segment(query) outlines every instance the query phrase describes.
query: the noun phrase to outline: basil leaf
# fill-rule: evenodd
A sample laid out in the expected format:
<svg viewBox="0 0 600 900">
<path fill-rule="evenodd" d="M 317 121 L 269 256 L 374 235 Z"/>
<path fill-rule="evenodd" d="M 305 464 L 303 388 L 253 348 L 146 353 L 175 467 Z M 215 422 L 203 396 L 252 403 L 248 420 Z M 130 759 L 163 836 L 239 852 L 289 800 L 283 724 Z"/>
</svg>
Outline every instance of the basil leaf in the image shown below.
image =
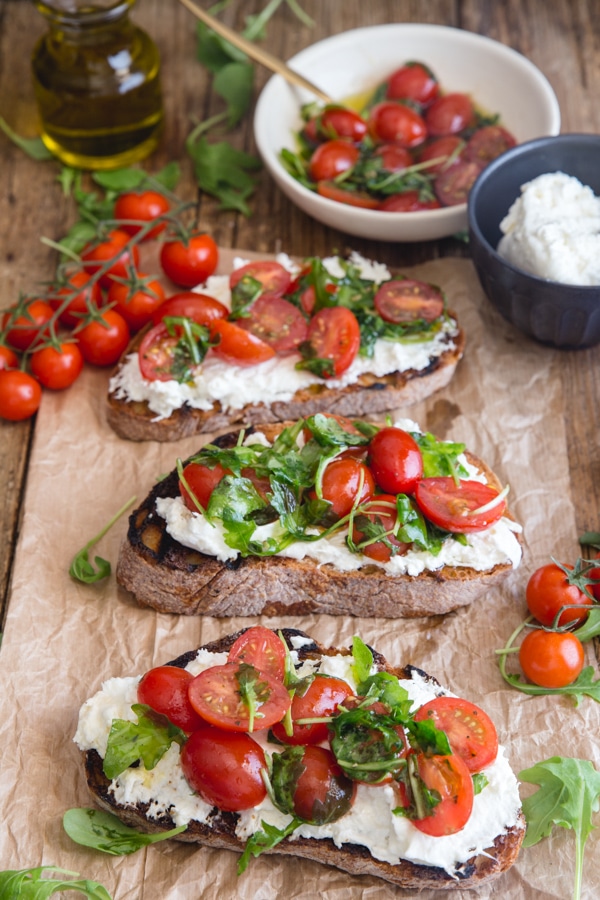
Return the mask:
<svg viewBox="0 0 600 900">
<path fill-rule="evenodd" d="M 186 830 L 186 825 L 155 834 L 141 833 L 125 825 L 114 815 L 104 811 L 88 808 L 75 808 L 67 811 L 63 817 L 63 827 L 68 836 L 77 843 L 114 856 L 128 855 L 145 846 L 169 839 Z"/>
<path fill-rule="evenodd" d="M 186 734 L 166 717 L 143 704 L 133 704 L 132 709 L 138 717 L 138 723 L 117 719 L 112 721 L 107 748 L 103 764 L 103 770 L 106 777 L 112 780 L 140 759 L 147 770 L 152 770 L 169 749 L 174 740 L 182 747 L 187 738 Z"/>
</svg>

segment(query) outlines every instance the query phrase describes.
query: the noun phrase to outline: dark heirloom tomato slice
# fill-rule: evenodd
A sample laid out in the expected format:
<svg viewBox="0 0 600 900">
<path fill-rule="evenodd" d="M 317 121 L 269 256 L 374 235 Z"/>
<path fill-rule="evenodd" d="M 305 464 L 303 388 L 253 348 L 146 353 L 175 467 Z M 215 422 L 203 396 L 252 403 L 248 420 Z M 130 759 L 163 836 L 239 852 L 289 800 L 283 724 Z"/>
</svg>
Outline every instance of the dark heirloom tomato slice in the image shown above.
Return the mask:
<svg viewBox="0 0 600 900">
<path fill-rule="evenodd" d="M 266 797 L 266 789 L 260 772 L 267 767 L 263 750 L 250 736 L 205 725 L 190 736 L 181 751 L 181 763 L 185 778 L 193 789 L 208 803 L 225 811 L 239 811 L 257 806 Z"/>
<path fill-rule="evenodd" d="M 237 324 L 265 342 L 278 353 L 284 353 L 293 351 L 307 338 L 308 330 L 307 321 L 298 308 L 284 298 L 265 294 L 257 299 L 250 308 L 248 316 L 237 320 Z"/>
<path fill-rule="evenodd" d="M 272 730 L 275 737 L 286 744 L 295 745 L 319 744 L 328 739 L 328 727 L 326 723 L 303 724 L 296 724 L 297 720 L 312 718 L 328 717 L 335 712 L 339 704 L 353 695 L 352 688 L 342 679 L 317 674 L 304 694 L 300 696 L 296 694 L 292 699 L 291 714 L 293 725 L 293 731 L 291 735 L 286 734 L 283 724 L 278 723 L 273 726 Z"/>
<path fill-rule="evenodd" d="M 364 209 L 379 209 L 379 201 L 366 193 L 362 192 L 347 190 L 330 180 L 321 180 L 317 182 L 317 193 L 327 199 Z"/>
<path fill-rule="evenodd" d="M 484 530 L 499 520 L 507 507 L 503 498 L 488 509 L 478 512 L 481 507 L 485 507 L 497 498 L 499 493 L 495 488 L 474 480 L 461 480 L 457 485 L 451 477 L 422 478 L 417 484 L 415 494 L 417 503 L 427 518 L 442 529 L 456 533 L 472 533 Z"/>
<path fill-rule="evenodd" d="M 226 474 L 232 474 L 230 470 L 223 468 L 219 462 L 212 468 L 195 462 L 191 462 L 183 468 L 183 476 L 190 490 L 203 509 L 207 508 L 212 493 L 214 489 Z M 180 480 L 179 486 L 181 495 L 187 508 L 195 512 L 198 511 L 198 507 Z"/>
<path fill-rule="evenodd" d="M 423 210 L 440 208 L 441 204 L 435 199 L 421 200 L 418 190 L 411 190 L 388 196 L 379 206 L 380 210 L 386 212 L 414 212 Z"/>
<path fill-rule="evenodd" d="M 417 757 L 418 773 L 428 790 L 438 792 L 441 799 L 429 815 L 421 819 L 414 819 L 413 823 L 417 829 L 426 834 L 437 837 L 454 834 L 464 828 L 472 812 L 474 793 L 471 774 L 461 757 L 455 754 L 448 756 L 443 755 L 427 756 L 418 752 Z"/>
<path fill-rule="evenodd" d="M 334 375 L 338 377 L 349 368 L 357 355 L 360 344 L 360 327 L 355 315 L 348 309 L 344 307 L 326 307 L 315 314 L 309 323 L 308 340 L 316 358 L 333 360 Z"/>
<path fill-rule="evenodd" d="M 465 152 L 466 158 L 484 166 L 510 148 L 516 146 L 516 140 L 513 135 L 500 125 L 489 125 L 481 128 L 474 133 L 468 141 Z"/>
<path fill-rule="evenodd" d="M 241 663 L 228 663 L 224 665 L 210 667 L 195 677 L 189 687 L 189 699 L 196 712 L 209 723 L 229 731 L 249 731 L 250 725 L 249 707 L 243 702 L 240 690 Z M 259 700 L 254 721 L 254 731 L 267 729 L 282 719 L 291 703 L 289 694 L 281 681 L 266 673 L 255 670 L 256 674 L 255 692 Z"/>
<path fill-rule="evenodd" d="M 219 338 L 219 343 L 211 349 L 211 352 L 220 358 L 234 365 L 243 366 L 252 366 L 268 360 L 275 356 L 275 351 L 269 344 L 232 322 L 222 319 L 210 323 L 211 339 Z"/>
<path fill-rule="evenodd" d="M 253 626 L 237 638 L 230 650 L 228 658 L 228 663 L 243 662 L 253 666 L 257 669 L 283 681 L 285 672 L 286 650 L 282 641 L 272 630 L 262 626 Z"/>
<path fill-rule="evenodd" d="M 369 445 L 368 456 L 368 463 L 378 486 L 384 491 L 393 494 L 413 494 L 417 483 L 423 477 L 423 459 L 419 446 L 409 433 L 397 427 L 390 426 L 381 429 L 372 439 Z"/>
<path fill-rule="evenodd" d="M 434 182 L 434 190 L 440 202 L 445 206 L 451 206 L 466 203 L 468 195 L 482 168 L 480 164 L 469 160 L 463 160 L 457 162 L 438 175 Z"/>
<path fill-rule="evenodd" d="M 491 719 L 480 707 L 461 698 L 443 696 L 433 699 L 419 708 L 414 717 L 416 722 L 431 719 L 436 727 L 446 733 L 453 752 L 461 757 L 471 773 L 476 773 L 492 764 L 496 758 L 498 750 L 498 738 L 495 726 Z"/>
<path fill-rule="evenodd" d="M 271 295 L 280 296 L 286 292 L 291 282 L 291 274 L 279 262 L 267 260 L 260 260 L 254 262 L 250 262 L 232 271 L 229 278 L 230 288 L 233 289 L 243 277 L 248 276 L 261 283 L 264 292 Z"/>
<path fill-rule="evenodd" d="M 188 688 L 193 678 L 190 672 L 182 668 L 166 665 L 153 668 L 143 675 L 138 685 L 137 694 L 138 702 L 149 706 L 154 710 L 167 716 L 171 722 L 186 732 L 192 732 L 204 724 L 201 718 L 192 707 L 188 695 Z"/>
<path fill-rule="evenodd" d="M 170 335 L 166 326 L 162 322 L 147 331 L 142 340 L 138 352 L 139 363 L 141 372 L 143 378 L 150 381 L 167 381 L 173 378 L 172 369 L 174 361 L 175 351 L 179 338 L 176 334 Z"/>
<path fill-rule="evenodd" d="M 368 505 L 367 511 L 361 514 L 355 519 L 352 537 L 353 542 L 358 545 L 367 540 L 364 529 L 366 524 L 361 521 L 363 516 L 372 523 L 380 525 L 387 532 L 391 532 L 396 528 L 397 518 L 396 495 L 382 494 L 374 497 Z M 361 548 L 361 552 L 366 556 L 381 562 L 388 562 L 392 555 L 392 549 L 382 540 L 372 541 L 372 542 Z M 410 545 L 400 541 L 392 534 L 386 534 L 386 540 L 402 554 L 406 552 Z"/>
<path fill-rule="evenodd" d="M 177 317 L 184 317 L 190 319 L 198 324 L 208 326 L 213 320 L 227 318 L 229 311 L 226 306 L 216 299 L 210 296 L 190 291 L 186 291 L 168 297 L 153 314 L 152 320 L 154 324 L 159 324 L 166 316 Z"/>
<path fill-rule="evenodd" d="M 378 289 L 374 298 L 374 304 L 377 311 L 384 320 L 396 324 L 413 321 L 421 319 L 430 323 L 443 314 L 444 306 L 444 300 L 441 291 L 433 286 L 413 279 L 401 279 L 384 282 Z"/>
<path fill-rule="evenodd" d="M 465 141 L 457 135 L 451 135 L 435 139 L 419 151 L 419 162 L 426 162 L 432 161 L 432 165 L 423 170 L 429 175 L 438 173 L 460 158 L 465 148 Z M 433 160 L 438 160 L 438 162 L 433 163 Z"/>
<path fill-rule="evenodd" d="M 355 796 L 356 786 L 344 773 L 330 750 L 315 746 L 289 747 L 282 753 L 273 755 L 273 776 L 272 781 L 276 805 L 306 822 L 317 825 L 321 825 L 335 821 L 347 813 L 351 807 Z"/>
</svg>

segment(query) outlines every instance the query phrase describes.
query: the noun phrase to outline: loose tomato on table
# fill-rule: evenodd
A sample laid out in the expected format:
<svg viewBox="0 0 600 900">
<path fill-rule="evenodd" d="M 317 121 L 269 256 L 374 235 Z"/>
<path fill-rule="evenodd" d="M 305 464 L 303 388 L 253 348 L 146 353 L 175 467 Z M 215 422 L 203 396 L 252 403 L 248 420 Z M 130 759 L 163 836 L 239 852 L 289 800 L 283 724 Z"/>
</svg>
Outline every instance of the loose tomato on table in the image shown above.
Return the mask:
<svg viewBox="0 0 600 900">
<path fill-rule="evenodd" d="M 382 284 L 376 292 L 374 299 L 374 306 L 379 315 L 386 321 L 396 324 L 414 321 L 422 319 L 426 322 L 431 322 L 443 315 L 444 307 L 444 298 L 440 290 L 432 285 L 413 279 L 392 279 Z"/>
<path fill-rule="evenodd" d="M 360 152 L 356 146 L 348 140 L 336 139 L 319 145 L 310 158 L 309 169 L 311 177 L 315 182 L 330 181 L 352 168 L 359 159 Z"/>
<path fill-rule="evenodd" d="M 322 479 L 322 497 L 331 503 L 331 511 L 336 517 L 341 518 L 349 514 L 353 507 L 370 500 L 375 491 L 375 484 L 373 476 L 368 467 L 361 461 L 353 457 L 341 457 L 335 459 L 326 466 Z"/>
<path fill-rule="evenodd" d="M 331 361 L 332 373 L 324 373 L 324 377 L 339 377 L 350 367 L 358 352 L 360 344 L 360 326 L 354 313 L 345 307 L 326 307 L 315 314 L 310 321 L 307 338 L 307 342 L 311 349 L 313 356 L 319 359 Z"/>
<path fill-rule="evenodd" d="M 213 274 L 217 266 L 219 257 L 217 245 L 210 235 L 200 232 L 194 232 L 188 236 L 169 239 L 163 244 L 160 255 L 160 264 L 166 276 L 177 285 L 186 288 L 190 288 L 202 283 Z"/>
<path fill-rule="evenodd" d="M 247 734 L 226 731 L 206 725 L 193 732 L 181 750 L 181 764 L 186 779 L 192 788 L 208 803 L 222 810 L 236 812 L 259 805 L 266 796 L 266 789 L 260 772 L 266 769 L 265 755 L 260 745 Z"/>
<path fill-rule="evenodd" d="M 129 267 L 137 268 L 139 264 L 139 250 L 136 244 L 130 244 L 131 236 L 125 231 L 118 229 L 113 229 L 104 238 L 100 238 L 86 246 L 81 253 L 81 257 L 85 265 L 84 271 L 92 276 L 112 260 L 112 265 L 108 266 L 106 271 L 99 277 L 99 283 L 105 290 L 109 288 L 113 277 L 127 278 Z"/>
<path fill-rule="evenodd" d="M 201 717 L 211 724 L 229 731 L 242 732 L 265 730 L 283 718 L 291 703 L 290 697 L 283 683 L 280 679 L 242 663 L 228 663 L 224 665 L 210 667 L 195 677 L 190 685 L 188 693 L 192 706 Z M 243 681 L 250 679 L 257 702 L 254 715 L 242 696 L 241 685 Z"/>
<path fill-rule="evenodd" d="M 398 539 L 394 533 L 399 525 L 395 495 L 387 494 L 378 494 L 367 504 L 365 509 L 353 520 L 352 542 L 359 547 L 362 554 L 380 562 L 388 562 L 394 554 L 404 554 L 411 545 Z M 376 535 L 366 534 L 372 531 L 368 524 L 377 526 L 385 532 L 385 536 L 375 539 Z"/>
<path fill-rule="evenodd" d="M 16 369 L 2 369 L 0 373 L 0 418 L 6 419 L 10 421 L 20 421 L 29 418 L 38 410 L 41 400 L 42 390 L 37 380 L 27 373 Z"/>
<path fill-rule="evenodd" d="M 164 195 L 157 191 L 150 190 L 135 192 L 126 192 L 119 195 L 115 201 L 114 214 L 114 219 L 126 221 L 119 221 L 119 228 L 131 235 L 137 234 L 144 225 L 157 219 L 169 211 L 171 204 Z M 143 241 L 154 239 L 166 228 L 166 221 L 161 221 L 143 237 Z"/>
<path fill-rule="evenodd" d="M 565 566 L 566 571 L 556 563 L 551 563 L 538 568 L 529 578 L 526 589 L 526 600 L 529 611 L 542 625 L 552 626 L 562 607 L 573 606 L 577 608 L 565 609 L 560 615 L 556 625 L 563 626 L 569 623 L 581 624 L 587 617 L 589 609 L 594 601 L 583 592 L 577 582 L 577 577 L 569 575 L 573 570 L 573 566 Z"/>
<path fill-rule="evenodd" d="M 300 344 L 307 339 L 308 329 L 308 324 L 304 316 L 296 306 L 282 297 L 264 294 L 257 299 L 248 310 L 248 315 L 236 320 L 238 325 L 269 345 L 275 351 L 280 354 L 292 352 L 297 349 Z"/>
<path fill-rule="evenodd" d="M 463 131 L 474 123 L 475 113 L 473 103 L 468 95 L 454 92 L 443 95 L 433 101 L 424 114 L 425 123 L 429 136 L 438 137 L 455 134 Z"/>
<path fill-rule="evenodd" d="M 62 342 L 57 346 L 52 345 L 40 348 L 32 353 L 30 364 L 32 373 L 43 386 L 52 390 L 61 390 L 71 386 L 79 376 L 83 368 L 84 361 L 80 348 L 75 342 Z"/>
<path fill-rule="evenodd" d="M 259 282 L 264 293 L 273 296 L 280 296 L 286 293 L 291 283 L 291 273 L 283 266 L 275 260 L 256 260 L 234 269 L 229 276 L 229 284 L 232 291 L 243 279 L 248 277 Z"/>
<path fill-rule="evenodd" d="M 437 199 L 422 199 L 418 190 L 411 190 L 391 195 L 381 202 L 379 209 L 385 212 L 415 212 L 430 209 L 439 209 L 441 205 Z"/>
<path fill-rule="evenodd" d="M 440 795 L 440 801 L 426 817 L 412 819 L 413 823 L 417 829 L 426 834 L 436 837 L 453 834 L 463 829 L 472 813 L 474 792 L 471 774 L 462 758 L 458 754 L 428 756 L 422 753 L 416 753 L 416 759 L 418 774 L 428 791 L 433 791 Z"/>
<path fill-rule="evenodd" d="M 480 707 L 461 698 L 442 696 L 429 701 L 419 708 L 414 717 L 415 722 L 431 720 L 436 727 L 445 732 L 453 752 L 461 757 L 471 773 L 479 772 L 491 764 L 496 758 L 498 750 L 498 738 L 495 726 L 489 716 Z"/>
<path fill-rule="evenodd" d="M 418 505 L 426 517 L 437 526 L 447 531 L 457 533 L 473 533 L 487 529 L 501 518 L 506 508 L 505 499 L 497 500 L 499 493 L 495 488 L 474 480 L 460 480 L 457 485 L 452 477 L 428 477 L 420 480 L 415 487 L 415 497 Z"/>
<path fill-rule="evenodd" d="M 427 128 L 422 116 L 413 109 L 405 104 L 393 101 L 384 101 L 375 105 L 370 112 L 368 123 L 370 133 L 375 140 L 382 142 L 394 142 L 406 148 L 412 149 L 423 143 L 427 137 Z"/>
<path fill-rule="evenodd" d="M 541 629 L 534 629 L 527 634 L 519 648 L 519 661 L 522 669 L 528 680 L 539 686 L 550 689 L 566 687 L 577 679 L 582 670 L 584 662 L 584 650 L 581 642 L 575 634 L 568 632 L 554 632 Z"/>
<path fill-rule="evenodd" d="M 210 325 L 210 332 L 211 340 L 218 340 L 211 352 L 218 357 L 232 364 L 240 366 L 253 366 L 273 358 L 276 354 L 275 350 L 266 342 L 240 326 L 227 320 L 214 320 Z"/>
<path fill-rule="evenodd" d="M 129 329 L 123 317 L 117 312 L 111 309 L 107 309 L 96 316 L 82 330 L 77 332 L 77 338 L 84 360 L 92 365 L 101 366 L 107 366 L 115 364 L 128 346 L 130 336 Z"/>
<path fill-rule="evenodd" d="M 131 332 L 136 332 L 146 325 L 151 319 L 156 310 L 162 305 L 165 299 L 165 292 L 163 286 L 157 279 L 140 272 L 139 271 L 126 280 L 113 280 L 108 291 L 107 300 L 113 307 L 125 320 Z"/>
<path fill-rule="evenodd" d="M 52 306 L 41 299 L 34 299 L 26 303 L 23 313 L 13 317 L 10 311 L 4 315 L 2 323 L 3 329 L 7 329 L 4 336 L 9 345 L 16 350 L 24 351 L 30 348 L 48 332 L 47 326 L 54 314 Z"/>
<path fill-rule="evenodd" d="M 98 282 L 90 283 L 91 275 L 81 269 L 70 275 L 65 285 L 57 289 L 55 293 L 49 296 L 48 301 L 54 310 L 60 309 L 59 320 L 62 324 L 68 327 L 73 327 L 79 324 L 86 315 L 100 306 L 102 299 L 102 292 Z"/>
<path fill-rule="evenodd" d="M 423 475 L 423 460 L 420 448 L 412 436 L 403 429 L 390 425 L 379 430 L 370 441 L 367 459 L 371 471 L 379 488 L 388 494 L 412 494 Z"/>
<path fill-rule="evenodd" d="M 328 717 L 333 714 L 341 703 L 353 696 L 353 692 L 348 683 L 341 679 L 317 674 L 303 695 L 295 694 L 291 705 L 292 733 L 288 735 L 282 723 L 276 723 L 272 728 L 273 733 L 278 740 L 290 745 L 320 744 L 328 739 L 328 727 L 327 723 L 298 724 L 298 720 Z"/>
<path fill-rule="evenodd" d="M 286 649 L 281 639 L 271 630 L 262 626 L 254 626 L 249 628 L 238 637 L 230 649 L 228 656 L 228 663 L 243 662 L 253 666 L 260 671 L 282 680 L 285 674 L 286 658 Z"/>
<path fill-rule="evenodd" d="M 364 209 L 378 209 L 380 204 L 379 201 L 365 192 L 347 189 L 330 180 L 322 180 L 317 182 L 317 193 L 327 199 Z"/>
<path fill-rule="evenodd" d="M 188 695 L 188 689 L 193 677 L 190 672 L 182 668 L 175 666 L 164 665 L 153 668 L 145 673 L 138 684 L 137 693 L 138 702 L 149 706 L 154 710 L 168 717 L 174 725 L 189 733 L 203 726 L 205 723 L 192 707 Z"/>
<path fill-rule="evenodd" d="M 155 326 L 163 321 L 167 316 L 188 318 L 198 324 L 207 326 L 217 319 L 227 318 L 229 312 L 228 308 L 214 297 L 208 295 L 189 291 L 175 294 L 167 298 L 152 314 L 152 321 Z"/>
<path fill-rule="evenodd" d="M 198 506 L 193 498 L 195 498 L 203 509 L 207 508 L 212 492 L 226 474 L 232 474 L 230 470 L 223 468 L 219 462 L 212 468 L 192 461 L 184 467 L 182 475 L 188 487 L 180 480 L 179 487 L 182 498 L 187 508 L 194 512 L 198 512 Z"/>
</svg>

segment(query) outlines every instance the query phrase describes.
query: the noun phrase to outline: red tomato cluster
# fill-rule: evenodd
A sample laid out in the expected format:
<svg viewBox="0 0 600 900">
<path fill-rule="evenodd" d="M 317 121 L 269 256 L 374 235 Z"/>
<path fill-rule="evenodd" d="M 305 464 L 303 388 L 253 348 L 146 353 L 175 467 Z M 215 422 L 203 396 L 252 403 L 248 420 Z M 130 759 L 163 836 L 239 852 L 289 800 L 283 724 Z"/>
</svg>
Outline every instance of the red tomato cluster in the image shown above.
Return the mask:
<svg viewBox="0 0 600 900">
<path fill-rule="evenodd" d="M 0 418 L 16 421 L 30 418 L 39 408 L 43 389 L 62 390 L 71 386 L 81 373 L 84 363 L 103 367 L 115 364 L 129 345 L 131 335 L 145 326 L 165 301 L 165 292 L 159 278 L 140 272 L 138 241 L 156 238 L 167 226 L 163 218 L 171 203 L 160 193 L 148 191 L 122 193 L 115 202 L 115 216 L 120 226 L 91 242 L 81 251 L 81 266 L 72 265 L 60 274 L 60 281 L 42 296 L 24 300 L 3 315 L 0 342 Z M 195 233 L 187 237 L 174 237 L 165 241 L 161 257 L 162 271 L 178 286 L 196 285 L 213 273 L 219 260 L 215 241 L 207 234 Z M 157 224 L 139 235 L 143 227 L 157 219 Z"/>
<path fill-rule="evenodd" d="M 366 109 L 363 116 L 343 106 L 329 106 L 306 122 L 301 134 L 310 152 L 307 162 L 307 172 L 318 193 L 327 198 L 358 207 L 393 212 L 409 212 L 465 203 L 469 190 L 480 172 L 489 162 L 516 143 L 514 137 L 502 126 L 482 119 L 469 95 L 462 93 L 443 93 L 436 77 L 424 63 L 410 62 L 397 69 L 376 93 L 384 98 Z M 406 183 L 395 194 L 379 188 L 366 173 L 365 162 L 378 161 L 384 174 L 412 170 L 424 181 L 420 189 Z"/>
<path fill-rule="evenodd" d="M 252 735 L 270 729 L 285 755 L 285 747 L 304 748 L 299 770 L 297 764 L 286 799 L 291 813 L 307 823 L 320 824 L 325 809 L 330 822 L 344 814 L 354 801 L 357 782 L 365 779 L 343 768 L 344 759 L 336 756 L 336 745 L 329 722 L 304 723 L 311 719 L 331 720 L 358 707 L 361 702 L 347 682 L 340 678 L 315 674 L 307 688 L 288 687 L 286 673 L 286 649 L 282 640 L 272 630 L 257 625 L 242 633 L 231 646 L 226 664 L 209 667 L 196 676 L 176 666 L 161 666 L 146 673 L 138 685 L 138 701 L 167 716 L 188 735 L 181 752 L 181 764 L 188 783 L 208 803 L 225 811 L 239 811 L 257 806 L 266 796 L 265 776 L 267 767 L 264 750 Z M 418 829 L 430 835 L 452 834 L 464 827 L 471 813 L 473 802 L 472 774 L 489 766 L 496 758 L 499 743 L 495 728 L 488 716 L 477 706 L 459 698 L 439 697 L 423 705 L 414 716 L 414 722 L 430 721 L 446 734 L 452 753 L 448 755 L 434 755 L 413 747 L 408 733 L 401 724 L 396 727 L 398 738 L 391 752 L 391 769 L 403 769 L 410 758 L 427 789 L 439 792 L 440 801 L 429 814 L 413 820 Z M 389 715 L 390 709 L 380 700 L 369 707 L 374 726 L 361 735 L 365 745 L 375 745 L 381 738 L 376 717 Z M 407 781 L 389 774 L 367 784 L 393 784 L 400 804 L 410 808 L 412 801 Z M 255 694 L 260 700 L 252 714 L 242 696 L 241 679 L 252 678 Z M 273 754 L 272 772 L 278 769 L 278 753 Z"/>
</svg>

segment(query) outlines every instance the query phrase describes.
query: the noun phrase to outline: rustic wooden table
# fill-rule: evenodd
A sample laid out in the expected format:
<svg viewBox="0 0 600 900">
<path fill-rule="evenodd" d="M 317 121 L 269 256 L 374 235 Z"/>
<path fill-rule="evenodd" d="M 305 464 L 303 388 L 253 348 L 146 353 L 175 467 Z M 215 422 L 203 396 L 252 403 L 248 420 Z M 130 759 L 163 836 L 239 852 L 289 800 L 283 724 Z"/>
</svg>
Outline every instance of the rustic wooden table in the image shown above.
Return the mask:
<svg viewBox="0 0 600 900">
<path fill-rule="evenodd" d="M 488 0 L 386 0 L 301 0 L 301 7 L 314 18 L 314 27 L 303 26 L 284 4 L 268 26 L 268 48 L 284 60 L 312 42 L 351 28 L 393 22 L 421 22 L 454 26 L 486 35 L 522 52 L 545 73 L 559 98 L 563 132 L 600 132 L 600 68 L 598 61 L 600 34 L 599 0 L 505 0 L 501 3 Z M 0 133 L 0 261 L 1 307 L 7 308 L 23 290 L 28 292 L 53 274 L 55 258 L 39 237 L 61 238 L 74 218 L 73 204 L 60 193 L 55 167 L 31 160 Z M 154 171 L 172 159 L 180 160 L 184 174 L 178 192 L 184 198 L 196 198 L 197 191 L 190 163 L 184 153 L 184 142 L 193 124 L 221 110 L 221 102 L 212 91 L 209 74 L 196 60 L 195 20 L 176 0 L 140 0 L 132 17 L 156 39 L 162 55 L 166 125 L 160 148 L 147 165 Z M 200 220 L 220 245 L 270 253 L 283 248 L 299 256 L 318 255 L 348 245 L 348 236 L 324 227 L 296 209 L 263 171 L 254 201 L 252 218 L 218 210 L 216 202 L 206 196 L 198 196 Z M 563 412 L 568 428 L 571 489 L 578 530 L 599 530 L 600 489 L 600 349 L 563 353 L 564 394 L 567 399 Z M 0 0 L 0 113 L 19 134 L 30 136 L 36 134 L 36 117 L 29 67 L 30 52 L 45 26 L 30 0 Z M 4 486 L 0 499 L 0 625 L 5 614 L 35 421 L 20 423 L 0 422 L 0 462 Z M 352 238 L 352 246 L 369 257 L 400 267 L 443 256 L 467 256 L 469 247 L 455 239 L 421 244 L 388 244 Z M 264 8 L 265 0 L 234 0 L 221 16 L 230 26 L 241 30 L 246 16 Z M 255 152 L 250 115 L 228 137 L 237 147 Z M 265 70 L 256 69 L 255 98 L 270 75 Z M 532 465 L 544 466 L 542 458 L 532 460 Z"/>
</svg>

